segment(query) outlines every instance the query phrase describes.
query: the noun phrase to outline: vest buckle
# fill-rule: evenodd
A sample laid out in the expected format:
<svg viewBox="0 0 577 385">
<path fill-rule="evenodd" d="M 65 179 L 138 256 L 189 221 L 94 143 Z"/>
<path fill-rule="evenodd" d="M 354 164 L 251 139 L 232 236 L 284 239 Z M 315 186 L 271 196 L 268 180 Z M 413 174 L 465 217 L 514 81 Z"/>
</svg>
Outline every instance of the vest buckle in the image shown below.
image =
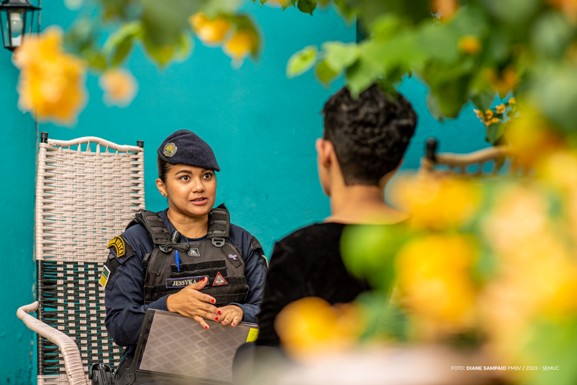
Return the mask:
<svg viewBox="0 0 577 385">
<path fill-rule="evenodd" d="M 216 247 L 220 248 L 221 247 L 225 244 L 225 239 L 223 238 L 212 238 L 211 240 L 213 245 Z"/>
</svg>

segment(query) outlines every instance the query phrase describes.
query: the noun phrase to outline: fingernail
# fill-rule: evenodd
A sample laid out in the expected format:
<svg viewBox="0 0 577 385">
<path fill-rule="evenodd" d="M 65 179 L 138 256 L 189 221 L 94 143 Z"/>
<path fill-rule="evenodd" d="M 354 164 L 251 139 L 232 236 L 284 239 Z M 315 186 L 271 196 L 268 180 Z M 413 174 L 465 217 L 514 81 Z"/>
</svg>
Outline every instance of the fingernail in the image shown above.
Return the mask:
<svg viewBox="0 0 577 385">
<path fill-rule="evenodd" d="M 215 321 L 219 321 L 219 317 L 217 315 L 215 318 Z"/>
<path fill-rule="evenodd" d="M 215 299 L 211 299 L 211 303 L 215 304 L 214 303 L 216 302 Z"/>
<path fill-rule="evenodd" d="M 209 328 L 208 324 L 207 326 L 206 324 L 204 327 L 205 330 L 208 330 Z"/>
<path fill-rule="evenodd" d="M 221 315 L 222 313 L 219 309 L 217 312 L 218 315 Z"/>
<path fill-rule="evenodd" d="M 232 326 L 236 326 L 236 323 L 234 322 L 231 323 Z"/>
</svg>

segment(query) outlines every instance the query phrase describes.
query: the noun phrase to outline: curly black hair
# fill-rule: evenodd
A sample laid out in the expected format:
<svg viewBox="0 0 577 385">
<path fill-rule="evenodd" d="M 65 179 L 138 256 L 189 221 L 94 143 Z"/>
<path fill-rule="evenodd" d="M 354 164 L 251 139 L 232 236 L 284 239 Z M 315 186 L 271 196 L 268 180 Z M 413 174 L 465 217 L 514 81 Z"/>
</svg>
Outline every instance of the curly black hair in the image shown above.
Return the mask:
<svg viewBox="0 0 577 385">
<path fill-rule="evenodd" d="M 373 84 L 356 98 L 352 96 L 349 90 L 345 87 L 340 90 L 327 101 L 323 109 L 324 119 L 324 139 L 332 142 L 346 185 L 377 185 L 384 175 L 394 170 L 400 163 L 414 133 L 417 121 L 417 115 L 408 101 L 398 93 L 393 95 L 383 92 L 377 84 Z"/>
</svg>

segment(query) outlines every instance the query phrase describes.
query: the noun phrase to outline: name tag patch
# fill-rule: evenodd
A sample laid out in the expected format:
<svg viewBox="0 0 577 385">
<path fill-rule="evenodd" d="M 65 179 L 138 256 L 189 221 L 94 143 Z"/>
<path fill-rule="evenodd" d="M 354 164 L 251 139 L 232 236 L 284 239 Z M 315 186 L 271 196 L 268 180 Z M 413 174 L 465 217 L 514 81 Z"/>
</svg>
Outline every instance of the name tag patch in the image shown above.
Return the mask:
<svg viewBox="0 0 577 385">
<path fill-rule="evenodd" d="M 168 278 L 165 280 L 165 284 L 166 288 L 173 289 L 179 289 L 198 282 L 202 280 L 206 277 L 209 277 L 205 275 L 202 276 L 183 277 L 175 278 Z"/>
</svg>

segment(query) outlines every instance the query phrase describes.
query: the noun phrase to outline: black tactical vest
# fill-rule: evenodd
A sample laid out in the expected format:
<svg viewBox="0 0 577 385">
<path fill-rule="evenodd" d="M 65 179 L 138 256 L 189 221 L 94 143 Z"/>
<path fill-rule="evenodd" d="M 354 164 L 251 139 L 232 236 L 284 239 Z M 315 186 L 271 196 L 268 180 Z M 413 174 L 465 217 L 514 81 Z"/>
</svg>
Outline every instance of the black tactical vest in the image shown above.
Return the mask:
<svg viewBox="0 0 577 385">
<path fill-rule="evenodd" d="M 140 223 L 146 228 L 154 244 L 154 248 L 150 254 L 145 257 L 145 263 L 147 268 L 144 291 L 144 300 L 146 304 L 150 303 L 165 295 L 172 294 L 186 286 L 208 277 L 209 282 L 201 291 L 212 296 L 216 299 L 216 306 L 222 306 L 232 302 L 243 303 L 246 298 L 249 287 L 244 272 L 244 262 L 240 252 L 229 240 L 230 219 L 228 211 L 223 204 L 209 212 L 208 234 L 206 239 L 192 242 L 180 242 L 181 235 L 176 231 L 171 235 L 159 216 L 154 212 L 143 210 L 139 211 L 131 224 Z"/>
</svg>

